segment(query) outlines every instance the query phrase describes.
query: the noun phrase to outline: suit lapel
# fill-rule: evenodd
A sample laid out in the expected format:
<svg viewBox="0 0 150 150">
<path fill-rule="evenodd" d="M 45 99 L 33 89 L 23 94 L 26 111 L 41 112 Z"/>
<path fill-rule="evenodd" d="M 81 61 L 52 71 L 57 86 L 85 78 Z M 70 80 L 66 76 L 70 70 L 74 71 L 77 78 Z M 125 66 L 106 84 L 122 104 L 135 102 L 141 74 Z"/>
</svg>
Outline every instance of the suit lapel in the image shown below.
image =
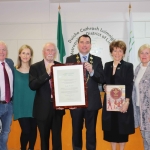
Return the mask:
<svg viewBox="0 0 150 150">
<path fill-rule="evenodd" d="M 14 70 L 14 67 L 12 63 L 10 62 L 12 61 L 8 61 L 10 60 L 6 58 L 5 60 L 6 62 L 9 66 L 13 73 Z"/>
<path fill-rule="evenodd" d="M 41 69 L 40 67 L 41 71 L 41 72 L 45 72 L 46 71 L 46 67 L 45 66 L 44 60 L 42 60 L 41 63 Z"/>
</svg>

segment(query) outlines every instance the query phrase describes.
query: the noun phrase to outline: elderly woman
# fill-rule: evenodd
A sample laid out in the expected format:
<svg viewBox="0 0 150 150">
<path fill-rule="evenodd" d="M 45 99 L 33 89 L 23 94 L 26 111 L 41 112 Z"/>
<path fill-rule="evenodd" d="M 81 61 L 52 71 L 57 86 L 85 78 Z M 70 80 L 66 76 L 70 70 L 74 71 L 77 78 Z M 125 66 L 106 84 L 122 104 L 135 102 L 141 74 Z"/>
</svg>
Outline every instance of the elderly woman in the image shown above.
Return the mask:
<svg viewBox="0 0 150 150">
<path fill-rule="evenodd" d="M 138 55 L 140 59 L 141 63 L 136 67 L 134 79 L 133 96 L 132 94 L 134 109 L 135 127 L 141 126 L 140 127 L 144 145 L 144 150 L 150 150 L 150 45 L 146 44 L 144 44 L 139 48 Z"/>
<path fill-rule="evenodd" d="M 108 62 L 106 63 L 104 68 L 105 80 L 106 84 L 103 86 L 106 92 L 107 88 L 107 85 L 125 85 L 125 101 L 121 107 L 119 111 L 107 111 L 106 106 L 106 94 L 104 98 L 104 99 L 102 115 L 102 127 L 104 134 L 104 140 L 105 140 L 111 143 L 112 150 L 116 150 L 117 144 L 118 142 L 120 146 L 120 150 L 124 150 L 125 144 L 128 140 L 128 136 L 129 134 L 133 134 L 135 132 L 134 127 L 133 109 L 132 100 L 133 78 L 134 74 L 133 73 L 133 65 L 130 63 L 124 61 L 123 58 L 125 54 L 126 50 L 126 44 L 122 41 L 113 41 L 110 45 L 110 52 L 112 56 L 113 60 L 114 61 Z"/>
</svg>

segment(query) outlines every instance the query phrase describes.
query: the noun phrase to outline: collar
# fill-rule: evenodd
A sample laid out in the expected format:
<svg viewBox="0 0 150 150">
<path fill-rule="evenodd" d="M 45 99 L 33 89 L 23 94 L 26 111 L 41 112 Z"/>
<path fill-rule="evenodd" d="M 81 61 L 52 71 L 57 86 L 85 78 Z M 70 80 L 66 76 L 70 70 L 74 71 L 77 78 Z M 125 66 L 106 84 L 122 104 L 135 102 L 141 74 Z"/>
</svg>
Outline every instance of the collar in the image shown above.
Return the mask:
<svg viewBox="0 0 150 150">
<path fill-rule="evenodd" d="M 49 63 L 44 57 L 44 63 L 46 67 Z M 55 63 L 54 60 L 53 63 Z"/>
<path fill-rule="evenodd" d="M 140 64 L 140 67 L 145 67 L 149 66 L 150 62 L 150 60 L 147 64 L 147 66 L 143 66 L 141 62 Z"/>
<path fill-rule="evenodd" d="M 6 60 L 4 58 L 4 61 L 0 61 L 0 63 L 5 62 L 6 64 Z"/>
<path fill-rule="evenodd" d="M 0 61 L 0 64 L 3 65 L 1 63 L 4 62 L 6 66 L 7 64 L 7 63 L 5 59 L 3 60 L 5 61 Z"/>
<path fill-rule="evenodd" d="M 88 53 L 85 55 L 84 55 L 80 53 L 79 54 L 80 58 L 84 57 L 82 56 L 87 56 L 87 60 L 89 56 L 89 53 Z"/>
<path fill-rule="evenodd" d="M 118 64 L 118 65 L 122 65 L 124 61 L 123 58 Z M 114 61 L 111 62 L 114 63 Z"/>
</svg>

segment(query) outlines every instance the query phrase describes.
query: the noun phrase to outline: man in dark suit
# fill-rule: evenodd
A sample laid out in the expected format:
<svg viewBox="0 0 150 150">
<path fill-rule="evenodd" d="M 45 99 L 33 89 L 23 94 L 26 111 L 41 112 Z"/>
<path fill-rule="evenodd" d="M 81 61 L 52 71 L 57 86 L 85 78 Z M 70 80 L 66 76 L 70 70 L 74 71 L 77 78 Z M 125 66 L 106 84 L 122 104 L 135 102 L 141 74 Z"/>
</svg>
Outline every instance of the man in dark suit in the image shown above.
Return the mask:
<svg viewBox="0 0 150 150">
<path fill-rule="evenodd" d="M 32 65 L 31 65 L 29 73 L 29 85 L 32 90 L 36 90 L 36 92 L 33 109 L 33 115 L 37 120 L 37 124 L 39 129 L 41 141 L 41 150 L 49 150 L 49 146 L 50 128 L 52 131 L 52 138 L 53 150 L 62 150 L 61 137 L 62 119 L 65 112 L 64 110 L 57 110 L 53 108 L 53 99 L 51 93 L 50 81 L 51 77 L 51 66 L 55 64 L 58 64 L 58 62 L 54 61 L 54 59 L 56 55 L 56 47 L 54 43 L 46 43 L 43 49 L 43 52 L 44 60 L 43 60 Z"/>
<path fill-rule="evenodd" d="M 12 60 L 7 58 L 6 59 L 7 53 L 7 47 L 5 43 L 1 41 L 0 42 L 0 117 L 2 125 L 2 129 L 0 135 L 0 150 L 7 150 L 7 147 L 8 135 L 10 131 L 10 126 L 11 126 L 13 110 L 12 105 L 12 101 L 13 85 L 13 74 L 14 64 Z"/>
<path fill-rule="evenodd" d="M 87 35 L 83 35 L 79 37 L 78 41 L 78 45 L 79 53 L 66 58 L 66 63 L 84 63 L 84 66 L 87 72 L 87 80 L 86 78 L 87 86 L 88 104 L 88 108 L 71 108 L 70 113 L 71 111 L 72 122 L 73 134 L 72 138 L 73 150 L 82 150 L 82 132 L 84 119 L 85 119 L 86 135 L 86 149 L 89 150 L 96 150 L 96 126 L 98 110 L 102 107 L 100 96 L 100 93 L 98 88 L 98 84 L 104 82 L 104 76 L 102 63 L 100 57 L 97 57 L 91 54 L 90 55 L 91 43 L 91 38 Z"/>
</svg>

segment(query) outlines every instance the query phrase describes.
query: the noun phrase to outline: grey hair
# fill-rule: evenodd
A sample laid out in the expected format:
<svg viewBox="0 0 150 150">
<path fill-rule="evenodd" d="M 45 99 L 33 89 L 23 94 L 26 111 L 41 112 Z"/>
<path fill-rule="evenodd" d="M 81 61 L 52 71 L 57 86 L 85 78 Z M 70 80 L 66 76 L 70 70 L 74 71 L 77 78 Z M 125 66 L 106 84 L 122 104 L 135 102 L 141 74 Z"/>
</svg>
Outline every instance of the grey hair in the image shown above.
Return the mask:
<svg viewBox="0 0 150 150">
<path fill-rule="evenodd" d="M 8 50 L 7 47 L 6 43 L 4 41 L 0 41 L 0 44 L 4 45 L 6 49 L 7 50 Z"/>
<path fill-rule="evenodd" d="M 44 50 L 47 44 L 48 45 L 53 45 L 56 51 L 57 51 L 57 47 L 56 47 L 55 43 L 51 42 L 48 42 L 44 44 L 43 49 Z"/>
</svg>

